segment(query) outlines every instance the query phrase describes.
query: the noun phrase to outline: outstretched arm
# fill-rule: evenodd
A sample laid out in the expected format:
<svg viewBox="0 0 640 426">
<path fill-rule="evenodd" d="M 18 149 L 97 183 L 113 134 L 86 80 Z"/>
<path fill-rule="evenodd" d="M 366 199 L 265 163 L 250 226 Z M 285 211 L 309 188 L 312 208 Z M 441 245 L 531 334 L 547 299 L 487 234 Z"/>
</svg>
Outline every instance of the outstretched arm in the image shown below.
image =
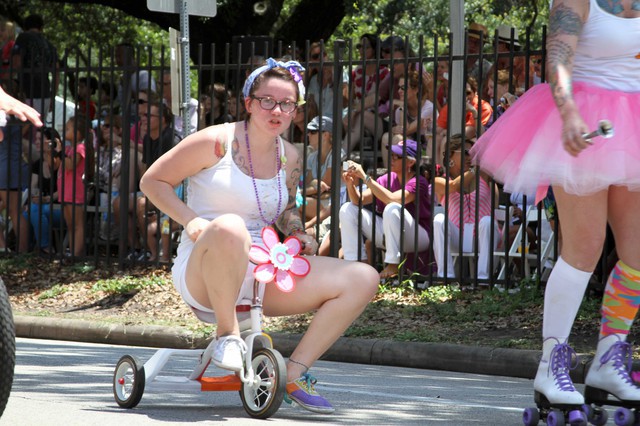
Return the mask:
<svg viewBox="0 0 640 426">
<path fill-rule="evenodd" d="M 549 19 L 549 36 L 547 42 L 547 63 L 550 86 L 554 100 L 563 121 L 563 129 L 562 138 L 564 147 L 567 152 L 574 156 L 578 155 L 581 151 L 589 146 L 582 136 L 589 131 L 578 110 L 573 97 L 572 75 L 575 53 L 579 38 L 589 13 L 589 2 L 582 0 L 555 0 Z"/>
</svg>

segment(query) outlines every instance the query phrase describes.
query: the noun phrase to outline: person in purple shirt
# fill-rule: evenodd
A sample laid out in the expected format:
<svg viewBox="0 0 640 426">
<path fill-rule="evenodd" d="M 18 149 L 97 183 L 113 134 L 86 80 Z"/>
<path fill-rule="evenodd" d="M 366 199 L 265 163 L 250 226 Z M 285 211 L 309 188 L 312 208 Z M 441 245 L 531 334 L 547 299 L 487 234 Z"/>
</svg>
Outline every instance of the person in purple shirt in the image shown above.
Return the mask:
<svg viewBox="0 0 640 426">
<path fill-rule="evenodd" d="M 401 252 L 420 252 L 428 249 L 431 232 L 431 212 L 428 180 L 416 172 L 416 162 L 419 157 L 417 141 L 407 139 L 388 148 L 392 150 L 390 171 L 374 180 L 365 173 L 361 165 L 352 161 L 347 161 L 347 167 L 343 174 L 350 202 L 343 204 L 340 210 L 340 219 L 343 254 L 345 260 L 358 260 L 360 254 L 366 258 L 362 243 L 361 233 L 366 239 L 375 242 L 376 247 L 385 249 L 385 267 L 380 273 L 381 280 L 396 277 L 401 260 Z M 375 212 L 359 208 L 360 202 L 363 207 L 374 201 L 375 196 Z M 360 180 L 367 187 L 360 191 Z M 375 219 L 375 237 L 373 233 L 373 223 Z"/>
</svg>

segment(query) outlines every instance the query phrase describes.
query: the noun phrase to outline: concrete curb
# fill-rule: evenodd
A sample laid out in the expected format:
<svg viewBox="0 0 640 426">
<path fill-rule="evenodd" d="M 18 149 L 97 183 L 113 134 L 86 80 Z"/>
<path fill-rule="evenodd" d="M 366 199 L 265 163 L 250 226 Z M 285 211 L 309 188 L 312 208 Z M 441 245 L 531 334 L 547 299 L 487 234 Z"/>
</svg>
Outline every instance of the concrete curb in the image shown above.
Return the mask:
<svg viewBox="0 0 640 426">
<path fill-rule="evenodd" d="M 536 373 L 541 352 L 533 350 L 495 348 L 448 344 L 413 342 L 399 342 L 388 340 L 370 339 L 340 338 L 325 354 L 321 359 L 334 361 L 462 372 L 477 374 L 496 375 L 532 379 Z M 15 319 L 16 337 L 78 341 L 85 342 L 165 348 L 193 349 L 206 347 L 210 339 L 198 338 L 192 333 L 181 328 L 157 326 L 132 326 L 83 320 L 22 316 L 17 315 Z M 291 354 L 301 338 L 299 334 L 272 333 L 271 337 L 275 348 L 286 357 Z M 591 356 L 580 355 L 577 368 L 571 374 L 575 383 L 583 383 Z"/>
</svg>

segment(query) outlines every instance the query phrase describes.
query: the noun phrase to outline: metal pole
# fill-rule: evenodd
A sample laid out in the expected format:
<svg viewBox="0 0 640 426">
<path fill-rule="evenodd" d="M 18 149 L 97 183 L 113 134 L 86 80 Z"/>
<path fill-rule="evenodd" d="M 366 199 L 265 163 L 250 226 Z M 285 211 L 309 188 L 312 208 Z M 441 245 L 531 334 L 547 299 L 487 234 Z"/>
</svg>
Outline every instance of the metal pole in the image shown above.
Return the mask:
<svg viewBox="0 0 640 426">
<path fill-rule="evenodd" d="M 464 65 L 462 60 L 454 61 L 452 65 L 452 74 L 449 78 L 449 83 L 451 86 L 451 96 L 449 103 L 450 135 L 464 132 L 461 125 L 463 112 L 466 106 L 462 103 L 456 101 L 463 98 L 463 77 Z M 464 45 L 464 16 L 465 12 L 463 0 L 450 0 L 450 26 L 453 37 L 453 42 L 451 48 L 451 52 L 454 57 L 458 56 L 462 56 Z"/>
<path fill-rule="evenodd" d="M 187 0 L 181 0 L 180 15 L 181 36 L 180 40 L 181 52 L 181 66 L 182 70 L 181 74 L 182 94 L 183 94 L 180 105 L 183 122 L 183 137 L 188 136 L 190 131 L 189 108 L 189 102 L 191 97 L 190 90 L 190 86 L 189 49 L 189 21 L 188 4 Z"/>
</svg>

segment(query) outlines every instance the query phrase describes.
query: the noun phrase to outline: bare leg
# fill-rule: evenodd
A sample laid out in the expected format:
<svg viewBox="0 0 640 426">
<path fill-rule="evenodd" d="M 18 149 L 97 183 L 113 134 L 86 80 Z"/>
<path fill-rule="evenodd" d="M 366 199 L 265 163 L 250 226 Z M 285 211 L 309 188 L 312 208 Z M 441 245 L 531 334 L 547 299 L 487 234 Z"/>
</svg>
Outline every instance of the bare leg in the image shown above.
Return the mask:
<svg viewBox="0 0 640 426">
<path fill-rule="evenodd" d="M 361 262 L 347 262 L 329 257 L 314 256 L 307 258 L 311 264 L 311 272 L 305 277 L 297 280 L 295 290 L 290 293 L 283 293 L 274 286 L 267 284 L 264 299 L 264 315 L 277 316 L 305 313 L 313 310 L 317 311 L 307 331 L 290 358 L 309 367 L 339 338 L 344 331 L 361 313 L 377 291 L 379 278 L 377 272 L 371 267 Z M 287 381 L 295 380 L 306 371 L 302 365 L 290 362 L 287 367 Z"/>
<path fill-rule="evenodd" d="M 216 314 L 217 324 L 217 336 L 239 335 L 239 328 L 235 312 L 236 301 L 245 276 L 249 260 L 248 255 L 251 244 L 251 239 L 243 220 L 238 216 L 229 214 L 221 216 L 214 220 L 210 224 L 200 235 L 188 260 L 186 279 L 188 290 L 197 302 L 214 310 Z"/>
</svg>

